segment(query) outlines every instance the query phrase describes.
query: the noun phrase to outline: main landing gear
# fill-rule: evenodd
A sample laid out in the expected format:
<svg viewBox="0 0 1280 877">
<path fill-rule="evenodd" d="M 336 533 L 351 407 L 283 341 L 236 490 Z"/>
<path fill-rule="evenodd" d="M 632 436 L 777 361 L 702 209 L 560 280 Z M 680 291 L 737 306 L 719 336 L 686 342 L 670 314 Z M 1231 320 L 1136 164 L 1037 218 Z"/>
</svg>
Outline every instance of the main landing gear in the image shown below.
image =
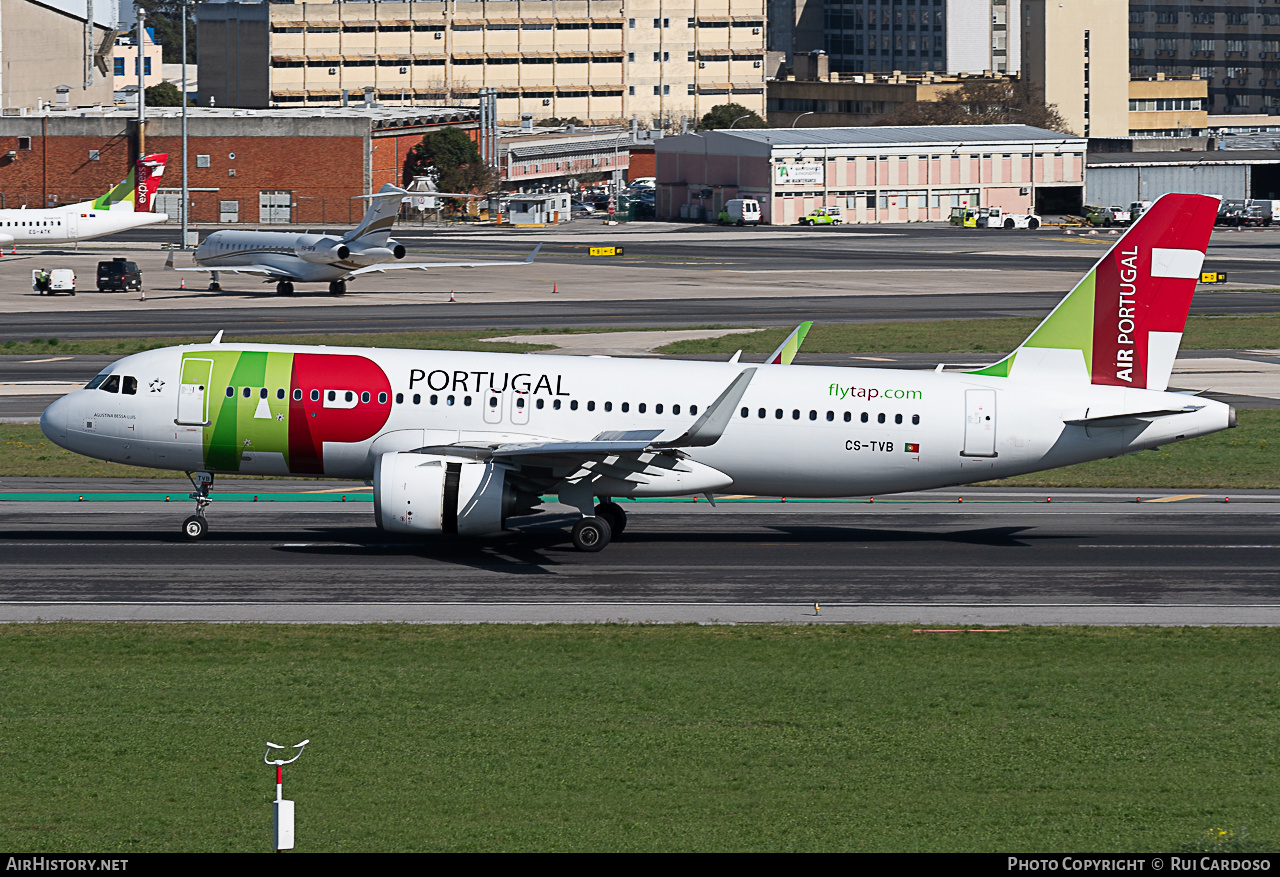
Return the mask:
<svg viewBox="0 0 1280 877">
<path fill-rule="evenodd" d="M 276 288 L 276 294 L 280 296 L 292 296 L 294 292 L 293 283 L 286 280 L 277 281 Z"/>
<path fill-rule="evenodd" d="M 618 504 L 606 499 L 594 507 L 595 517 L 584 517 L 575 524 L 572 530 L 572 540 L 576 549 L 586 552 L 598 552 L 608 545 L 613 538 L 620 535 L 626 529 L 626 513 Z"/>
<path fill-rule="evenodd" d="M 345 294 L 346 290 L 346 281 L 335 281 L 329 283 L 329 291 L 331 295 L 340 296 Z"/>
<path fill-rule="evenodd" d="M 213 474 L 205 472 L 199 472 L 195 473 L 187 472 L 187 476 L 196 490 L 188 496 L 196 501 L 196 513 L 188 518 L 183 522 L 182 529 L 184 536 L 189 540 L 195 541 L 203 538 L 208 533 L 208 525 L 205 516 L 205 510 L 212 501 L 210 494 L 213 481 Z"/>
</svg>

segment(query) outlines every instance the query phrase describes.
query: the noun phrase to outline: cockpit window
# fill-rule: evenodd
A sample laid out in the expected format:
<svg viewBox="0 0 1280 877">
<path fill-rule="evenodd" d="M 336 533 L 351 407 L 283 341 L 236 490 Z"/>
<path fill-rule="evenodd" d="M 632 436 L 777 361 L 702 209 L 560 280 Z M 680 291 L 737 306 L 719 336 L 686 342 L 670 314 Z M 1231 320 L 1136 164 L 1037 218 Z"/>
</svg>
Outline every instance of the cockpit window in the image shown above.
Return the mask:
<svg viewBox="0 0 1280 877">
<path fill-rule="evenodd" d="M 109 393 L 118 393 L 120 389 L 120 375 L 113 374 L 109 376 L 103 384 L 98 388 Z"/>
<path fill-rule="evenodd" d="M 105 372 L 97 375 L 86 385 L 85 389 L 97 389 L 106 379 L 109 375 Z"/>
<path fill-rule="evenodd" d="M 137 381 L 136 377 L 128 376 L 123 377 L 122 394 L 133 395 L 137 394 Z"/>
</svg>

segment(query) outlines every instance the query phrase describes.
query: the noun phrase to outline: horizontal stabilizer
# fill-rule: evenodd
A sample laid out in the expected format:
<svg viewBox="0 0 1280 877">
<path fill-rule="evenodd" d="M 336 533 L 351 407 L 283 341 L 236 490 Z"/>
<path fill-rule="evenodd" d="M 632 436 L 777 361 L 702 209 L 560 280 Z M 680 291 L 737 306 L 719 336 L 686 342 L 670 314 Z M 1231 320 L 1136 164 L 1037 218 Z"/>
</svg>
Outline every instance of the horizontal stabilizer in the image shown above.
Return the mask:
<svg viewBox="0 0 1280 877">
<path fill-rule="evenodd" d="M 1151 419 L 1188 413 L 1200 410 L 1205 406 L 1187 406 L 1176 409 L 1162 409 L 1073 419 L 1063 421 L 1068 425 L 1094 428 L 1103 427 L 1122 427 L 1135 425 Z"/>
</svg>

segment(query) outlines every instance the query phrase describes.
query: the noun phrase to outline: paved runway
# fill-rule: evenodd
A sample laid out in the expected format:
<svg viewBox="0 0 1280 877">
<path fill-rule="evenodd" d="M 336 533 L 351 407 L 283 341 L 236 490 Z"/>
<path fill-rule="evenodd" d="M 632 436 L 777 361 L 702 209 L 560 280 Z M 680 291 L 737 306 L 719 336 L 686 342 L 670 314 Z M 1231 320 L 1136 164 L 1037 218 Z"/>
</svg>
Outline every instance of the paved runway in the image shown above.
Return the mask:
<svg viewBox="0 0 1280 877">
<path fill-rule="evenodd" d="M 0 620 L 77 618 L 96 619 L 329 621 L 495 621 L 896 622 L 935 624 L 1081 623 L 1280 624 L 1280 494 L 1148 496 L 1139 504 L 1129 492 L 940 490 L 906 497 L 913 501 L 748 503 L 628 502 L 628 532 L 599 555 L 575 552 L 568 541 L 569 516 L 555 512 L 516 521 L 517 531 L 480 540 L 399 540 L 374 529 L 371 503 L 356 501 L 358 485 L 346 485 L 350 502 L 215 502 L 207 541 L 187 544 L 177 531 L 190 503 L 174 488 L 174 502 L 0 502 Z M 258 491 L 262 499 L 285 488 L 280 482 L 224 482 L 224 492 Z"/>
</svg>

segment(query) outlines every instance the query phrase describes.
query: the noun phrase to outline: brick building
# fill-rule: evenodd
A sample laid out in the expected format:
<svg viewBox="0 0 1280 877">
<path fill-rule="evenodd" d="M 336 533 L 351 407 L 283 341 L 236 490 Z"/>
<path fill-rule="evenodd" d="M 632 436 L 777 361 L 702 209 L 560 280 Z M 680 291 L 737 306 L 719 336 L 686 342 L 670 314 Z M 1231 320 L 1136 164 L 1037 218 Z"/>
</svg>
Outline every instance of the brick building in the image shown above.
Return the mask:
<svg viewBox="0 0 1280 877">
<path fill-rule="evenodd" d="M 257 110 L 189 109 L 191 220 L 197 222 L 344 224 L 356 221 L 365 210 L 364 202 L 351 200 L 389 183 L 403 184 L 406 158 L 425 133 L 446 126 L 462 126 L 475 136 L 477 110 L 469 108 L 353 108 Z M 0 207 L 44 206 L 81 201 L 101 195 L 126 175 L 138 151 L 136 124 L 131 112 L 107 111 L 76 114 L 52 112 L 0 119 Z M 165 109 L 147 119 L 144 148 L 150 153 L 167 152 L 170 156 L 156 208 L 177 219 L 181 208 L 181 111 Z"/>
</svg>

